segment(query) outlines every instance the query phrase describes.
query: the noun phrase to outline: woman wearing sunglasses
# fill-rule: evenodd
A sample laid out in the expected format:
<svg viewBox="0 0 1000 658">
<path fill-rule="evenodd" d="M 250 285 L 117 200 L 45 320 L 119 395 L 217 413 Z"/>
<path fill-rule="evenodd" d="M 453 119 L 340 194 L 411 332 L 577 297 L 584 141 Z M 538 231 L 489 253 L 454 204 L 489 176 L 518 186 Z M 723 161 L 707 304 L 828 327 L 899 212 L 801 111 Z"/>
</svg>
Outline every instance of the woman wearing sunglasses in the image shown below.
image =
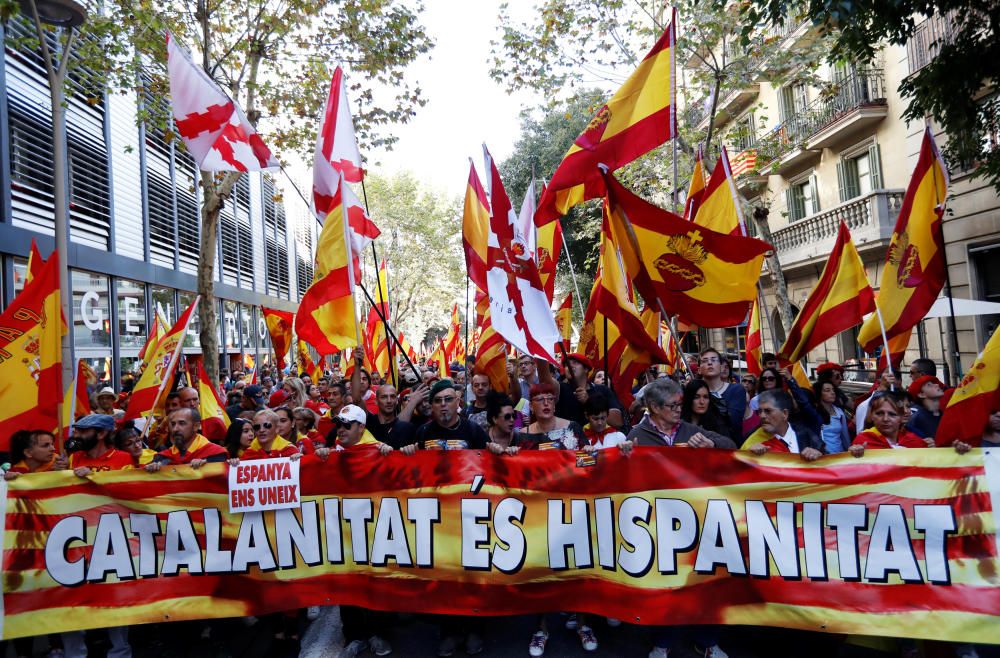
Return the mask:
<svg viewBox="0 0 1000 658">
<path fill-rule="evenodd" d="M 488 428 L 487 432 L 489 440 L 486 447 L 494 454 L 516 455 L 521 441 L 520 433 L 514 427 L 517 414 L 514 408 L 513 402 L 507 394 L 490 391 L 485 397 L 486 407 L 485 416 Z"/>
<path fill-rule="evenodd" d="M 252 460 L 284 457 L 288 457 L 293 460 L 299 459 L 302 455 L 296 446 L 278 434 L 279 415 L 271 409 L 262 409 L 254 415 L 252 426 L 255 433 L 255 437 L 240 459 L 245 460 Z M 240 461 L 233 458 L 230 463 Z"/>
</svg>

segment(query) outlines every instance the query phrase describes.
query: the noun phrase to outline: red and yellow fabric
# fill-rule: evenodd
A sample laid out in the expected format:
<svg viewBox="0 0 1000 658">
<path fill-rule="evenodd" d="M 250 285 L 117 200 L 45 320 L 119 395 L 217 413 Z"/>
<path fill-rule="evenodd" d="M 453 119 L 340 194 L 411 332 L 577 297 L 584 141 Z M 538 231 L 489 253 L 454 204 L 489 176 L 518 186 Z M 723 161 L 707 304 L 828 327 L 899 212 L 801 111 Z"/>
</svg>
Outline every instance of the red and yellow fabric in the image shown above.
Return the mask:
<svg viewBox="0 0 1000 658">
<path fill-rule="evenodd" d="M 485 291 L 477 289 L 475 293 L 475 298 L 476 326 L 482 326 L 485 320 L 486 315 L 490 309 L 489 296 Z"/>
<path fill-rule="evenodd" d="M 265 450 L 256 437 L 240 457 L 241 460 L 251 461 L 262 459 L 269 459 L 283 457 L 288 457 L 299 452 L 297 446 L 279 435 L 275 437 L 271 444 L 269 449 Z"/>
<path fill-rule="evenodd" d="M 702 199 L 705 194 L 706 182 L 704 172 L 703 156 L 702 149 L 699 147 L 697 151 L 691 179 L 685 203 L 684 214 L 684 218 L 692 222 L 700 207 Z"/>
<path fill-rule="evenodd" d="M 298 369 L 300 374 L 308 374 L 315 382 L 322 375 L 322 371 L 319 367 L 313 360 L 309 352 L 308 347 L 304 341 L 299 340 L 297 344 Z M 353 364 L 353 358 L 349 361 Z"/>
<path fill-rule="evenodd" d="M 62 318 L 58 274 L 59 253 L 55 253 L 40 266 L 33 277 L 0 315 L 0 401 L 0 450 L 9 450 L 10 437 L 17 430 L 34 428 L 55 431 L 60 423 L 58 408 L 63 398 L 61 342 L 65 327 Z"/>
<path fill-rule="evenodd" d="M 565 353 L 570 351 L 570 342 L 572 335 L 572 315 L 573 305 L 572 292 L 570 292 L 557 310 L 554 317 L 561 336 Z"/>
<path fill-rule="evenodd" d="M 152 326 L 148 334 L 147 338 L 139 352 L 138 357 L 144 364 L 148 365 L 148 359 L 155 353 L 157 345 L 169 329 L 169 325 L 166 324 L 158 307 L 154 316 Z"/>
<path fill-rule="evenodd" d="M 208 439 L 217 443 L 223 443 L 231 423 L 228 415 L 225 411 L 224 401 L 220 397 L 216 386 L 212 386 L 211 381 L 205 369 L 201 358 L 197 358 L 196 362 L 197 382 L 197 388 L 199 396 L 199 413 L 201 418 L 202 432 Z"/>
<path fill-rule="evenodd" d="M 292 330 L 294 322 L 294 313 L 261 307 L 262 312 L 269 334 L 274 352 L 278 370 L 283 371 L 287 365 L 286 358 L 292 345 Z"/>
<path fill-rule="evenodd" d="M 757 377 L 762 373 L 762 366 L 761 359 L 763 352 L 763 336 L 761 326 L 761 318 L 759 302 L 759 297 L 755 297 L 750 313 L 746 341 L 746 359 L 748 372 Z"/>
<path fill-rule="evenodd" d="M 720 233 L 746 236 L 745 225 L 738 194 L 731 170 L 726 149 L 722 147 L 721 154 L 708 183 L 701 196 L 696 212 L 693 217 L 686 217 L 699 225 Z"/>
<path fill-rule="evenodd" d="M 677 343 L 674 339 L 672 333 L 669 328 L 667 321 L 660 319 L 659 336 L 660 344 L 668 358 L 667 362 L 658 366 L 658 372 L 673 376 L 680 366 L 679 361 L 681 357 L 681 352 Z"/>
<path fill-rule="evenodd" d="M 439 377 L 444 378 L 449 377 L 449 364 L 445 347 L 443 340 L 439 338 L 437 346 L 427 361 L 427 366 L 434 371 L 436 371 Z"/>
<path fill-rule="evenodd" d="M 991 413 L 1000 409 L 1000 331 L 995 331 L 983 350 L 952 394 L 941 419 L 935 439 L 937 445 L 950 445 L 958 440 L 978 446 L 980 442 Z"/>
<path fill-rule="evenodd" d="M 647 306 L 640 312 L 640 319 L 647 338 L 660 349 L 657 353 L 651 353 L 641 345 L 629 340 L 623 352 L 617 368 L 617 373 L 612 380 L 615 392 L 627 409 L 634 400 L 632 389 L 639 374 L 651 368 L 656 363 L 670 363 L 671 358 L 662 347 L 660 339 L 660 314 Z"/>
<path fill-rule="evenodd" d="M 475 368 L 476 373 L 488 375 L 491 387 L 498 392 L 506 392 L 509 388 L 509 376 L 507 370 L 508 345 L 494 329 L 488 308 L 477 348 Z"/>
<path fill-rule="evenodd" d="M 199 295 L 182 314 L 177 321 L 158 343 L 147 365 L 135 386 L 125 416 L 126 420 L 140 417 L 163 416 L 166 397 L 169 390 L 192 316 L 200 300 Z"/>
<path fill-rule="evenodd" d="M 550 304 L 553 300 L 557 265 L 562 250 L 563 231 L 560 220 L 555 220 L 541 225 L 536 228 L 536 260 L 542 285 Z"/>
<path fill-rule="evenodd" d="M 820 277 L 797 316 L 778 355 L 779 359 L 797 362 L 806 357 L 809 351 L 831 338 L 861 323 L 866 315 L 875 311 L 874 295 L 866 275 L 863 263 L 852 240 L 847 226 L 841 221 L 836 242 Z"/>
<path fill-rule="evenodd" d="M 462 240 L 468 276 L 480 291 L 487 291 L 488 236 L 489 232 L 490 211 L 486 193 L 476 173 L 474 166 L 470 162 L 470 171 L 464 204 Z"/>
<path fill-rule="evenodd" d="M 27 263 L 25 278 L 25 285 L 31 282 L 33 278 L 39 274 L 46 261 L 42 256 L 34 238 L 31 242 Z"/>
<path fill-rule="evenodd" d="M 873 636 L 909 636 L 953 642 L 995 643 L 1000 591 L 993 579 L 997 556 L 995 509 L 990 500 L 991 479 L 980 452 L 960 456 L 953 450 L 872 450 L 859 460 L 844 454 L 808 464 L 795 455 L 755 456 L 741 451 L 638 448 L 628 457 L 606 450 L 592 467 L 580 468 L 573 450 L 525 451 L 513 458 L 476 451 L 431 451 L 374 458 L 370 451 L 340 451 L 324 462 L 307 457 L 301 461 L 300 510 L 230 515 L 226 466 L 100 473 L 84 480 L 64 471 L 35 474 L 6 483 L 4 557 L 4 639 L 92 628 L 162 622 L 165 609 L 173 621 L 249 616 L 316 605 L 353 605 L 371 609 L 436 614 L 524 615 L 562 609 L 631 619 L 641 625 L 754 625 Z M 476 497 L 499 516 L 504 498 L 523 502 L 524 521 L 511 524 L 514 554 L 483 549 L 487 566 L 479 571 L 462 565 L 463 518 L 469 520 L 469 484 L 477 474 L 489 484 Z M 392 527 L 390 512 L 405 526 L 407 541 L 351 543 L 348 523 L 336 505 L 348 499 L 371 505 L 376 530 Z M 841 519 L 860 519 L 860 527 L 848 529 L 849 549 L 838 554 L 835 533 L 825 522 L 837 508 Z M 432 499 L 435 515 L 420 534 L 409 520 L 421 509 L 415 499 Z M 582 536 L 578 555 L 562 550 L 561 541 L 579 536 L 565 528 L 569 521 Z M 382 564 L 372 559 L 374 549 L 389 544 L 399 551 Z M 168 537 L 140 541 L 132 534 L 141 524 Z M 491 567 L 490 558 L 511 560 L 509 573 Z M 100 552 L 120 549 L 130 554 L 99 561 Z M 553 535 L 553 507 L 559 515 L 559 535 Z M 883 567 L 905 569 L 907 580 Z M 578 508 L 592 520 L 576 521 Z M 525 548 L 518 564 L 518 542 Z"/>
<path fill-rule="evenodd" d="M 905 194 L 887 253 L 880 290 L 877 301 L 885 326 L 886 337 L 890 340 L 910 330 L 924 318 L 937 298 L 945 282 L 945 266 L 942 221 L 948 185 L 947 173 L 929 128 L 925 130 L 918 161 Z M 883 340 L 877 314 L 873 314 L 863 325 L 859 333 L 858 342 L 867 353 L 875 353 Z"/>
<path fill-rule="evenodd" d="M 465 359 L 465 350 L 464 345 L 461 339 L 462 333 L 462 326 L 457 303 L 453 305 L 448 333 L 444 341 L 446 359 L 450 362 L 457 361 L 462 364 Z"/>
<path fill-rule="evenodd" d="M 317 242 L 314 281 L 301 299 L 294 323 L 296 333 L 299 339 L 307 341 L 322 355 L 337 353 L 347 347 L 357 347 L 361 329 L 358 323 L 354 297 L 354 288 L 358 273 L 357 256 L 353 255 L 348 236 L 348 210 L 354 211 L 354 207 L 348 209 L 345 204 L 338 202 L 335 208 L 327 217 Z M 347 184 L 341 182 L 341 192 Z"/>
<path fill-rule="evenodd" d="M 377 287 L 373 297 L 378 307 L 373 306 L 369 311 L 366 333 L 370 346 L 372 369 L 380 374 L 389 382 L 398 382 L 398 367 L 394 347 L 389 338 L 386 326 L 379 315 L 380 312 L 388 321 L 390 308 L 386 264 L 383 259 L 377 274 Z"/>
<path fill-rule="evenodd" d="M 416 362 L 418 359 L 418 355 L 403 333 L 404 332 L 398 332 L 397 337 L 400 345 L 403 351 L 412 362 Z"/>
<path fill-rule="evenodd" d="M 220 445 L 212 442 L 205 436 L 201 434 L 197 434 L 188 449 L 182 454 L 177 447 L 172 445 L 156 454 L 162 459 L 166 459 L 168 464 L 175 465 L 187 464 L 196 459 L 206 459 L 213 456 L 227 453 L 226 449 Z M 140 458 L 140 465 L 142 462 Z"/>
<path fill-rule="evenodd" d="M 604 184 L 597 166 L 602 163 L 614 171 L 676 136 L 676 109 L 674 100 L 675 78 L 675 12 L 666 30 L 623 85 L 595 115 L 567 152 L 542 194 L 536 213 L 536 225 L 540 226 L 557 219 L 575 205 L 604 195 Z"/>
<path fill-rule="evenodd" d="M 626 275 L 646 301 L 659 299 L 668 313 L 676 313 L 680 319 L 705 327 L 731 327 L 743 322 L 757 293 L 757 285 L 765 252 L 772 249 L 771 245 L 757 239 L 720 233 L 691 223 L 677 215 L 649 203 L 623 187 L 611 174 L 607 174 L 608 198 L 608 224 L 620 251 Z"/>
</svg>

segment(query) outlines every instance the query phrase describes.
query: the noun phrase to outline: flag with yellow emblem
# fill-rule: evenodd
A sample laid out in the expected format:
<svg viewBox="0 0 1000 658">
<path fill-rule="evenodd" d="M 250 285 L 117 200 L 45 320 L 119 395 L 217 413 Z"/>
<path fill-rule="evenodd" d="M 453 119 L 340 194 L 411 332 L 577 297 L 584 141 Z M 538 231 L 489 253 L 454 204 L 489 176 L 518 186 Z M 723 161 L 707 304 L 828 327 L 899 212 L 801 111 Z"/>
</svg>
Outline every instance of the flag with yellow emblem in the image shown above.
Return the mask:
<svg viewBox="0 0 1000 658">
<path fill-rule="evenodd" d="M 979 447 L 985 429 L 990 420 L 990 415 L 1000 410 L 1000 330 L 995 330 L 985 347 L 953 393 L 941 418 L 935 440 L 937 446 L 950 445 L 956 441 L 962 441 Z"/>
</svg>

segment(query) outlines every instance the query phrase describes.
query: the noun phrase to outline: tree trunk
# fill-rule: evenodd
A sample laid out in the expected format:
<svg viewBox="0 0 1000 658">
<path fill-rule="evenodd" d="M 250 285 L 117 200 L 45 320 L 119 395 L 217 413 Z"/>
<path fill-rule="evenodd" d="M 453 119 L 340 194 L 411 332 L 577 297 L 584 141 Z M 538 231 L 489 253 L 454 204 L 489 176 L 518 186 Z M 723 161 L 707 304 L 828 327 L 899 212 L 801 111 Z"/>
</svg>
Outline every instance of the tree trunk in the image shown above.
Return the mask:
<svg viewBox="0 0 1000 658">
<path fill-rule="evenodd" d="M 786 283 L 776 249 L 772 250 L 766 259 L 774 284 L 778 310 L 782 327 L 782 335 L 787 336 L 787 332 L 791 327 L 794 320 L 792 314 Z M 773 244 L 772 237 L 767 219 L 770 211 L 764 207 L 758 207 L 753 210 L 753 216 L 760 238 L 769 244 Z M 781 347 L 775 345 L 776 351 Z"/>
<path fill-rule="evenodd" d="M 214 263 L 217 250 L 218 221 L 220 213 L 236 182 L 242 174 L 237 172 L 227 174 L 220 183 L 216 183 L 213 172 L 201 172 L 201 183 L 203 190 L 202 220 L 197 281 L 197 290 L 201 298 L 198 310 L 201 327 L 199 334 L 204 367 L 212 386 L 218 385 L 219 357 L 219 342 L 216 327 L 217 315 L 216 302 L 214 294 Z"/>
</svg>

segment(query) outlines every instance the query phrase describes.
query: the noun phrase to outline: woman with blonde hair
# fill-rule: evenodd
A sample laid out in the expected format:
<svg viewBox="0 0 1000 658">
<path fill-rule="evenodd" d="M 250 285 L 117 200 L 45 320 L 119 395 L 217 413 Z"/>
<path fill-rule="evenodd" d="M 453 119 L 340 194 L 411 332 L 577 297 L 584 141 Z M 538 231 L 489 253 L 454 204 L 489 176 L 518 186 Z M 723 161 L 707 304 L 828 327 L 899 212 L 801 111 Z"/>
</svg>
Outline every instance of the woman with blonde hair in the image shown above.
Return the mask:
<svg viewBox="0 0 1000 658">
<path fill-rule="evenodd" d="M 287 396 L 284 401 L 284 405 L 292 408 L 303 407 L 309 399 L 307 393 L 307 389 L 303 380 L 297 377 L 285 377 L 281 385 Z"/>
</svg>

